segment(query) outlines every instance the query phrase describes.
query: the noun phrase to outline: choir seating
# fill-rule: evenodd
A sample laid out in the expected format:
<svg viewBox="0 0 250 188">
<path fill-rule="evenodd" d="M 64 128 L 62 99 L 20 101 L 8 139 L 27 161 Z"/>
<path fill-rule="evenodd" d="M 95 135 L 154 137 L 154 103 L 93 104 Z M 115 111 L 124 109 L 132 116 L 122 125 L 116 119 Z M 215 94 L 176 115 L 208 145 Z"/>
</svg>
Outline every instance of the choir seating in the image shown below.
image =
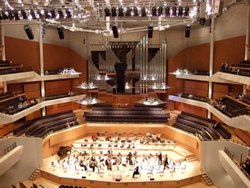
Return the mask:
<svg viewBox="0 0 250 188">
<path fill-rule="evenodd" d="M 248 105 L 236 100 L 237 99 L 232 98 L 228 96 L 225 96 L 223 97 L 217 101 L 213 102 L 213 104 L 212 105 L 217 109 L 226 115 L 231 118 L 234 117 L 242 115 L 250 115 L 250 109 Z"/>
<path fill-rule="evenodd" d="M 0 113 L 9 114 L 7 115 L 12 115 L 30 107 L 38 103 L 36 99 L 27 99 L 24 94 L 19 94 L 15 95 L 7 92 L 0 95 Z"/>
<path fill-rule="evenodd" d="M 163 111 L 162 108 L 158 108 L 138 107 L 94 107 L 93 106 L 92 111 L 86 112 L 84 112 L 84 116 L 87 122 L 139 122 L 162 123 L 166 123 L 168 119 L 170 116 L 169 112 Z"/>
<path fill-rule="evenodd" d="M 219 140 L 221 135 L 224 139 L 230 139 L 231 137 L 231 133 L 227 131 L 224 127 L 214 120 L 198 116 L 197 115 L 186 112 L 181 112 L 176 119 L 176 122 L 174 123 L 174 127 L 178 128 L 196 135 L 198 135 L 204 140 Z"/>
<path fill-rule="evenodd" d="M 13 131 L 13 135 L 19 136 L 25 133 L 26 136 L 45 137 L 48 133 L 54 132 L 70 127 L 78 125 L 77 118 L 75 114 L 71 111 L 65 111 L 67 112 L 63 112 L 46 116 L 34 119 L 22 125 Z"/>
<path fill-rule="evenodd" d="M 182 96 L 181 97 L 185 98 L 199 101 L 204 102 L 208 102 L 208 98 L 206 97 L 199 96 L 188 93 L 184 93 L 180 95 Z"/>
<path fill-rule="evenodd" d="M 220 71 L 227 73 L 235 74 L 243 76 L 248 76 L 249 78 L 250 74 L 250 61 L 242 61 L 240 64 L 236 65 L 230 65 L 226 64 L 226 63 L 221 66 L 221 70 Z"/>
<path fill-rule="evenodd" d="M 21 65 L 13 64 L 12 61 L 6 60 L 0 60 L 0 75 L 10 74 L 24 72 L 33 70 L 30 68 L 25 68 Z"/>
<path fill-rule="evenodd" d="M 77 95 L 73 92 L 69 91 L 70 92 L 59 94 L 47 96 L 45 98 L 46 102 L 48 100 L 52 100 L 60 98 L 69 97 Z"/>
</svg>

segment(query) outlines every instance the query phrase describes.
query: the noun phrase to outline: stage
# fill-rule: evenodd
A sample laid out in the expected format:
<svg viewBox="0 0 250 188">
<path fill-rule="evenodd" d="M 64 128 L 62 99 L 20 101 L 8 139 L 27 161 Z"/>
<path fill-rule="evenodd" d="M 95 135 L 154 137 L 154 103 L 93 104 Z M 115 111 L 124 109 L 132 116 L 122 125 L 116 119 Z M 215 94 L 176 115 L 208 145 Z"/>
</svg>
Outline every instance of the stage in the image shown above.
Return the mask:
<svg viewBox="0 0 250 188">
<path fill-rule="evenodd" d="M 57 155 L 44 158 L 41 170 L 42 176 L 60 184 L 77 185 L 92 187 L 117 187 L 119 183 L 119 187 L 138 187 L 150 184 L 150 187 L 178 187 L 200 181 L 201 173 L 199 160 L 195 160 L 193 153 L 181 147 L 173 141 L 166 139 L 160 135 L 146 135 L 132 134 L 128 135 L 116 134 L 111 135 L 103 134 L 98 134 L 98 136 L 94 135 L 89 135 L 74 142 L 73 141 L 71 153 L 62 159 Z M 109 158 L 112 166 L 110 170 L 108 170 L 106 162 Z M 166 155 L 167 155 L 168 165 L 164 168 L 163 162 Z M 139 167 L 139 174 L 132 177 L 136 167 Z M 94 170 L 91 165 L 93 157 L 96 164 Z M 130 152 L 132 154 L 131 163 L 127 160 Z M 120 162 L 117 162 L 117 156 L 120 156 Z M 158 156 L 161 155 L 162 159 Z"/>
</svg>

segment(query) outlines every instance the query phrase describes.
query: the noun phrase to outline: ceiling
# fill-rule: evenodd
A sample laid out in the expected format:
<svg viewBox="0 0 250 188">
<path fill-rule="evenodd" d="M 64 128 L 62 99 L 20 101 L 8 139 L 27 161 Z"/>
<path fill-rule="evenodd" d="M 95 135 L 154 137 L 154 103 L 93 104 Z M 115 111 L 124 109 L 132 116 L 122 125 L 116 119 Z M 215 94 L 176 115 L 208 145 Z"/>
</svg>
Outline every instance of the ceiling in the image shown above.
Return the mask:
<svg viewBox="0 0 250 188">
<path fill-rule="evenodd" d="M 220 13 L 223 8 L 227 8 L 237 3 L 245 2 L 241 0 L 232 0 L 216 1 L 215 5 L 212 5 L 210 0 L 204 0 L 200 1 L 196 0 L 164 0 L 155 1 L 143 0 L 2 0 L 0 3 L 0 19 L 10 22 L 20 21 L 21 20 L 27 22 L 36 21 L 46 23 L 47 25 L 60 26 L 72 31 L 81 31 L 97 33 L 101 33 L 104 35 L 110 35 L 112 26 L 116 26 L 121 34 L 128 32 L 135 32 L 147 30 L 149 25 L 153 26 L 155 30 L 164 30 L 170 27 L 174 27 L 186 25 L 204 25 L 206 20 L 210 19 L 211 15 Z"/>
</svg>

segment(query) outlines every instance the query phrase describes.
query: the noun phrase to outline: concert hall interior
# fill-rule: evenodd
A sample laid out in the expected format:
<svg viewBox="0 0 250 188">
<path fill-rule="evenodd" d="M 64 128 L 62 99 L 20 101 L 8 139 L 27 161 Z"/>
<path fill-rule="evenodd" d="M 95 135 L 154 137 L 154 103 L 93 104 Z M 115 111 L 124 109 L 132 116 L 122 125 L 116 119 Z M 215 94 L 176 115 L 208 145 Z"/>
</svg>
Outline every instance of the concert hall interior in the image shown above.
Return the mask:
<svg viewBox="0 0 250 188">
<path fill-rule="evenodd" d="M 108 187 L 113 188 L 147 187 L 154 188 L 247 188 L 250 184 L 250 6 L 249 0 L 161 0 L 157 1 L 145 0 L 5 0 L 0 2 L 0 175 L 0 188 L 81 188 L 85 187 L 92 188 Z"/>
</svg>

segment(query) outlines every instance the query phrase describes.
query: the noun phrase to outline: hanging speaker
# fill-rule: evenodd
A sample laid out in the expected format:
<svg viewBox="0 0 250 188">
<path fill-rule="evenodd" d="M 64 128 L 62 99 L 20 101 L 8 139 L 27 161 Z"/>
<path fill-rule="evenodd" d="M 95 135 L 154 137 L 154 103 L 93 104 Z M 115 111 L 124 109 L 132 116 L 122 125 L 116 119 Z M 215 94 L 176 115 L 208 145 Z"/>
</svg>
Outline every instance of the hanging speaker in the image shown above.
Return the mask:
<svg viewBox="0 0 250 188">
<path fill-rule="evenodd" d="M 64 39 L 64 28 L 62 27 L 57 27 L 57 31 L 58 33 L 59 39 Z"/>
<path fill-rule="evenodd" d="M 191 26 L 187 25 L 189 26 L 185 26 L 185 37 L 188 38 L 190 37 L 191 30 Z"/>
<path fill-rule="evenodd" d="M 34 35 L 30 27 L 28 26 L 30 25 L 24 25 L 24 29 L 26 33 L 26 34 L 30 40 L 33 40 L 34 39 Z"/>
<path fill-rule="evenodd" d="M 152 38 L 153 36 L 153 26 L 148 26 L 148 38 Z"/>
<path fill-rule="evenodd" d="M 112 26 L 112 29 L 114 38 L 118 38 L 119 36 L 118 30 L 116 25 Z"/>
</svg>

